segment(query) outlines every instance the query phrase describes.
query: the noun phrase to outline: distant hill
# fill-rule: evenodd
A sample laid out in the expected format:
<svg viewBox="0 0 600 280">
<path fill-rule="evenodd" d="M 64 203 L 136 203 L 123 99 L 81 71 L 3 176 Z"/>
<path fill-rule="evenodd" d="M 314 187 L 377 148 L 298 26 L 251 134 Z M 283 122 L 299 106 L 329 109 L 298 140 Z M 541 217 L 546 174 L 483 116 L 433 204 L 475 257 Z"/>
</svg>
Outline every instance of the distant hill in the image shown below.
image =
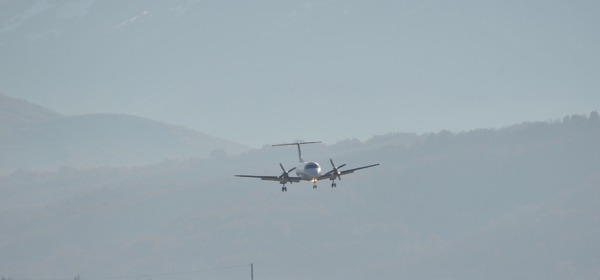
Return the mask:
<svg viewBox="0 0 600 280">
<path fill-rule="evenodd" d="M 111 114 L 95 114 L 76 116 L 64 116 L 42 107 L 28 102 L 2 95 L 0 101 L 0 147 L 0 174 L 20 169 L 32 169 L 55 170 L 62 166 L 82 168 L 98 166 L 129 166 L 153 163 L 169 159 L 176 159 L 217 155 L 235 154 L 248 149 L 242 145 L 179 126 L 172 125 L 134 116 Z"/>
<path fill-rule="evenodd" d="M 43 107 L 26 101 L 21 99 L 13 98 L 0 93 L 0 131 L 12 129 L 19 129 L 33 123 L 57 119 L 63 117 L 58 113 Z"/>
<path fill-rule="evenodd" d="M 71 275 L 94 278 L 146 275 L 176 273 L 178 279 L 243 279 L 249 276 L 247 267 L 214 271 L 201 270 L 254 263 L 256 278 L 272 279 L 599 279 L 600 188 L 600 119 L 596 112 L 588 116 L 570 116 L 554 122 L 530 122 L 499 129 L 483 129 L 457 133 L 446 131 L 423 134 L 392 133 L 365 141 L 349 140 L 330 145 L 310 145 L 303 149 L 303 157 L 321 162 L 326 171 L 329 157 L 349 168 L 380 161 L 380 166 L 345 176 L 334 190 L 326 180 L 314 191 L 310 182 L 288 185 L 288 193 L 282 193 L 277 183 L 236 177 L 232 174 L 280 174 L 279 161 L 288 168 L 297 161 L 295 147 L 266 147 L 229 157 L 179 160 L 133 168 L 99 168 L 84 170 L 62 168 L 56 172 L 18 172 L 0 178 L 0 239 L 2 273 L 15 279 L 66 279 Z"/>
</svg>

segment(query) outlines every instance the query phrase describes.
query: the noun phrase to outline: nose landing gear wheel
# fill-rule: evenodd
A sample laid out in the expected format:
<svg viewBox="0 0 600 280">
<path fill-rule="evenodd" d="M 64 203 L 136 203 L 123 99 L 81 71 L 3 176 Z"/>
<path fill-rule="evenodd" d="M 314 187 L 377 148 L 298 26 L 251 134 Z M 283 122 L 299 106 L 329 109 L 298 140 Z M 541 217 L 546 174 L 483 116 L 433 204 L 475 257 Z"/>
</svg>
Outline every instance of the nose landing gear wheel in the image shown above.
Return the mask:
<svg viewBox="0 0 600 280">
<path fill-rule="evenodd" d="M 283 186 L 282 188 L 282 192 L 287 192 L 287 187 Z"/>
<path fill-rule="evenodd" d="M 316 189 L 317 187 L 317 185 L 313 185 L 313 189 Z"/>
<path fill-rule="evenodd" d="M 331 186 L 332 188 L 336 188 L 337 187 L 336 183 L 332 183 Z"/>
</svg>

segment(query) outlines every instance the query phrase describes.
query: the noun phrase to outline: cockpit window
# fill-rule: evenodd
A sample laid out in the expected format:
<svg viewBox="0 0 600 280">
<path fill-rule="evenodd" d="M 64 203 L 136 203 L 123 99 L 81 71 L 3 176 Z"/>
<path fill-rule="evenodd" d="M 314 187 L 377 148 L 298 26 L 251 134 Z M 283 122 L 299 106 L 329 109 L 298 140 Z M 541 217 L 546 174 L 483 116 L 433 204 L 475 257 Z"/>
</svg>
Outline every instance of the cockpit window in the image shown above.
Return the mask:
<svg viewBox="0 0 600 280">
<path fill-rule="evenodd" d="M 305 169 L 316 169 L 320 167 L 315 163 L 311 162 L 309 164 L 308 162 L 305 166 Z"/>
</svg>

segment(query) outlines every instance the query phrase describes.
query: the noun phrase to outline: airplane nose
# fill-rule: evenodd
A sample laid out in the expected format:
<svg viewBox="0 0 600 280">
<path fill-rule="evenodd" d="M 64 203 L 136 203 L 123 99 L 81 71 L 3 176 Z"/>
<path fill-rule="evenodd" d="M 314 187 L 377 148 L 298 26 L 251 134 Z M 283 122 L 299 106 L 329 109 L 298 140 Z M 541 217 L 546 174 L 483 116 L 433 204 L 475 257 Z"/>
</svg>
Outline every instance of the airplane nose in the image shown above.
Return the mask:
<svg viewBox="0 0 600 280">
<path fill-rule="evenodd" d="M 312 169 L 313 170 L 310 170 L 312 178 L 313 177 L 318 177 L 319 175 L 319 169 Z"/>
<path fill-rule="evenodd" d="M 317 163 L 313 162 L 310 162 L 305 165 L 305 174 L 312 179 L 317 178 L 320 176 L 321 169 L 319 165 Z"/>
</svg>

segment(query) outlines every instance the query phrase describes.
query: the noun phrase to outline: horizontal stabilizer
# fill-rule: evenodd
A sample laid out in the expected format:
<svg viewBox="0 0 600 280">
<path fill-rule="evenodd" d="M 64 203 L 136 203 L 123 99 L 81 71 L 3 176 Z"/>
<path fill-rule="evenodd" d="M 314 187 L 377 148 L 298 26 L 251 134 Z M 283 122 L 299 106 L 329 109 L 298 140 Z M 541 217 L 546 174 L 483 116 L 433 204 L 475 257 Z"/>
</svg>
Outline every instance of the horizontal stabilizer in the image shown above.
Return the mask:
<svg viewBox="0 0 600 280">
<path fill-rule="evenodd" d="M 275 144 L 271 146 L 284 146 L 295 145 L 310 144 L 323 143 L 320 141 L 313 141 L 311 142 L 297 142 L 291 143 Z"/>
<path fill-rule="evenodd" d="M 311 142 L 298 142 L 292 143 L 276 144 L 271 146 L 288 146 L 293 145 L 297 146 L 298 150 L 299 163 L 305 161 L 302 159 L 300 145 L 307 144 L 323 143 L 320 141 L 313 141 Z"/>
</svg>

